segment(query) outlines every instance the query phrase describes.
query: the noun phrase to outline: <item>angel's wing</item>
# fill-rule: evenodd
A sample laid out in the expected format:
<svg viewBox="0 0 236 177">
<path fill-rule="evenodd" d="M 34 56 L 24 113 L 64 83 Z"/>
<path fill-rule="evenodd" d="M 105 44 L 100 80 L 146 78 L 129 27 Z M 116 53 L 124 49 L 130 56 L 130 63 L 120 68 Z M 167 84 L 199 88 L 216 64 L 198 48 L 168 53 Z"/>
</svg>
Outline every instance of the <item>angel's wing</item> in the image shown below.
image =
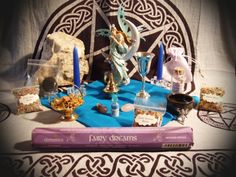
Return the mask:
<svg viewBox="0 0 236 177">
<path fill-rule="evenodd" d="M 117 17 L 118 22 L 119 26 L 124 33 L 128 36 L 131 37 L 131 31 L 129 30 L 129 26 L 128 26 L 126 22 L 125 24 L 125 17 L 124 8 L 121 6 L 119 6 Z"/>
<path fill-rule="evenodd" d="M 96 35 L 100 36 L 109 37 L 111 35 L 111 31 L 108 29 L 100 29 L 96 30 Z"/>
<path fill-rule="evenodd" d="M 126 17 L 125 19 L 125 14 L 123 6 L 119 6 L 117 18 L 119 26 L 124 33 L 129 37 L 131 37 L 132 36 L 131 31 L 129 28 L 128 24 L 125 21 Z M 140 33 L 144 31 L 145 30 L 145 26 L 143 25 L 138 26 L 137 28 L 139 32 Z M 144 37 L 139 37 L 142 39 L 145 41 L 146 41 Z"/>
</svg>

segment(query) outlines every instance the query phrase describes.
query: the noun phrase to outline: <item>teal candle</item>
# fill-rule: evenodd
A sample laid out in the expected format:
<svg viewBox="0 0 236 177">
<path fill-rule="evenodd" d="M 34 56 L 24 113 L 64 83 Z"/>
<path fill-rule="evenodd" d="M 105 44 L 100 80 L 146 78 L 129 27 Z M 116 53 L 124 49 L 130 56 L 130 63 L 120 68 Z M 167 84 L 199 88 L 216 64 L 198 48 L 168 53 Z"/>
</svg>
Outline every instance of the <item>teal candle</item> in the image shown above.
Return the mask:
<svg viewBox="0 0 236 177">
<path fill-rule="evenodd" d="M 164 47 L 161 41 L 159 48 L 158 56 L 157 65 L 157 69 L 156 67 L 157 71 L 156 69 L 157 80 L 162 80 L 163 70 L 163 66 L 164 52 Z"/>
<path fill-rule="evenodd" d="M 80 87 L 80 74 L 79 59 L 78 50 L 76 46 L 75 45 L 73 52 L 73 71 L 74 81 L 74 85 L 77 85 L 75 86 Z"/>
</svg>

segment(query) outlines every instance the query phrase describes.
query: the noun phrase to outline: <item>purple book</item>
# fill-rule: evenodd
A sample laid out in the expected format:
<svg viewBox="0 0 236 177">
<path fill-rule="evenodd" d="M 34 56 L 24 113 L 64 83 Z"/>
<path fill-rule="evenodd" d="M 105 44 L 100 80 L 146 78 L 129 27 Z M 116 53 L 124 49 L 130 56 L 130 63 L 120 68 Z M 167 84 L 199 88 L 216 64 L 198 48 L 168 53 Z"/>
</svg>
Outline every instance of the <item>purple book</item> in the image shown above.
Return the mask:
<svg viewBox="0 0 236 177">
<path fill-rule="evenodd" d="M 61 149 L 85 150 L 98 149 L 127 149 L 137 149 L 145 150 L 149 149 L 155 150 L 184 149 L 190 149 L 193 144 L 193 131 L 191 127 L 187 127 L 181 126 L 183 127 L 133 127 L 111 128 L 45 128 L 35 128 L 32 132 L 32 144 L 34 148 Z"/>
</svg>

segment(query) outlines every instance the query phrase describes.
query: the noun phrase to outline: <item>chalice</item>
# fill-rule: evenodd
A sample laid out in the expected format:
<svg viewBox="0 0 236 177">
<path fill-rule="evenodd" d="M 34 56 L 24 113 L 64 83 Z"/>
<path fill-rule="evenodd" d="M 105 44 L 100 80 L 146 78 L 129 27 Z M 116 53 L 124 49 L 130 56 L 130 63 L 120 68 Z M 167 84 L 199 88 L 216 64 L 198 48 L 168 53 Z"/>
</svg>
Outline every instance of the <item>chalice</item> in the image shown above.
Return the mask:
<svg viewBox="0 0 236 177">
<path fill-rule="evenodd" d="M 149 72 L 151 64 L 152 59 L 154 56 L 154 54 L 150 52 L 145 52 L 139 51 L 141 52 L 137 52 L 134 56 L 138 64 L 138 70 L 139 74 L 142 78 L 142 89 L 135 95 L 138 97 L 144 98 L 148 98 L 150 96 L 148 92 L 145 91 L 145 78 L 146 76 Z"/>
</svg>

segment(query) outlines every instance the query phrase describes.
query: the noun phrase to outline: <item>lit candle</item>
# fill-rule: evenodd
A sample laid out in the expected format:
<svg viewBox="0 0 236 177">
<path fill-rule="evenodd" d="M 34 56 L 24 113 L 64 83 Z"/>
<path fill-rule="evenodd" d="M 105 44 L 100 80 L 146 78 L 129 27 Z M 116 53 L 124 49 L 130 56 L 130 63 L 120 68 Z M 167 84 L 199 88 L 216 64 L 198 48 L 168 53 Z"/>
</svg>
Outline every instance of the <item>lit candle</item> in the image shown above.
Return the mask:
<svg viewBox="0 0 236 177">
<path fill-rule="evenodd" d="M 75 45 L 73 52 L 73 67 L 74 85 L 77 85 L 75 86 L 80 87 L 80 74 L 79 61 L 78 50 L 76 46 Z"/>
<path fill-rule="evenodd" d="M 156 69 L 157 80 L 162 80 L 163 70 L 163 66 L 164 52 L 164 48 L 162 42 L 160 42 L 158 57 L 157 64 L 157 71 Z"/>
</svg>

